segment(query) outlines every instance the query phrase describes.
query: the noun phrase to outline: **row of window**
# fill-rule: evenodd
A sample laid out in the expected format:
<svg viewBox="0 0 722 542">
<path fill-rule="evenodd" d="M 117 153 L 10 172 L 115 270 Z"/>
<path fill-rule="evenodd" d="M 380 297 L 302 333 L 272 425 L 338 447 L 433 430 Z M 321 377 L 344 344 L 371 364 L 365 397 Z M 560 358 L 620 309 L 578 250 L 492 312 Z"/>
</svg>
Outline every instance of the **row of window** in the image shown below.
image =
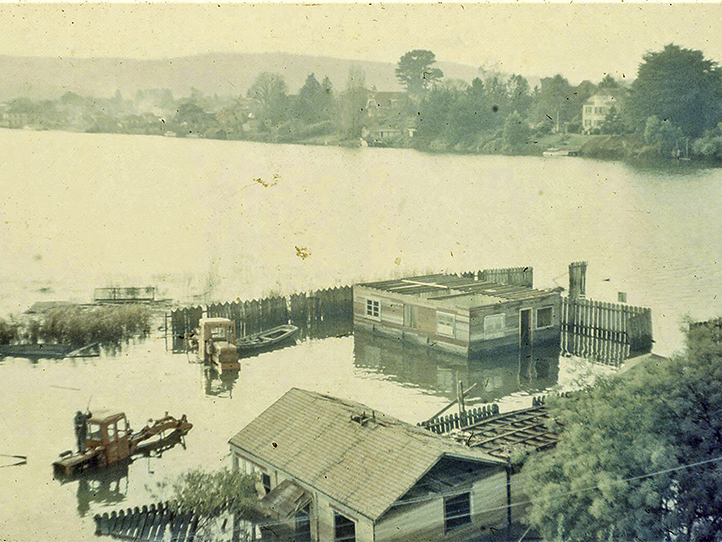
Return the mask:
<svg viewBox="0 0 722 542">
<path fill-rule="evenodd" d="M 604 115 L 608 114 L 610 108 L 606 107 L 601 107 L 585 106 L 584 111 L 585 114 L 595 114 Z"/>
<path fill-rule="evenodd" d="M 503 335 L 506 325 L 505 314 L 485 315 L 484 322 L 484 333 L 487 338 L 491 338 Z M 456 315 L 450 313 L 436 312 L 436 331 L 438 335 L 456 337 Z M 545 307 L 536 310 L 536 329 L 543 329 L 553 326 L 553 307 Z M 403 326 L 410 328 L 418 328 L 417 306 L 412 305 L 403 305 Z M 376 320 L 381 320 L 381 307 L 380 300 L 366 299 L 366 316 Z"/>
</svg>

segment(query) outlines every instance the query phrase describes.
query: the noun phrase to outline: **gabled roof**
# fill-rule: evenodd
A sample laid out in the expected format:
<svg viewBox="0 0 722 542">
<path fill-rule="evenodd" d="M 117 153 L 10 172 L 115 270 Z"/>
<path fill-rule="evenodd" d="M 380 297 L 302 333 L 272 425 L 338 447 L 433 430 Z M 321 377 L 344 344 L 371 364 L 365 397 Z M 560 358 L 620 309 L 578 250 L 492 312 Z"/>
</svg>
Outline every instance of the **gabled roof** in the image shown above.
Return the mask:
<svg viewBox="0 0 722 542">
<path fill-rule="evenodd" d="M 364 405 L 296 388 L 292 388 L 230 440 L 231 444 L 272 465 L 289 476 L 321 492 L 373 521 L 377 519 L 401 497 L 444 456 L 496 465 L 505 465 L 505 462 L 384 414 L 375 411 Z"/>
</svg>

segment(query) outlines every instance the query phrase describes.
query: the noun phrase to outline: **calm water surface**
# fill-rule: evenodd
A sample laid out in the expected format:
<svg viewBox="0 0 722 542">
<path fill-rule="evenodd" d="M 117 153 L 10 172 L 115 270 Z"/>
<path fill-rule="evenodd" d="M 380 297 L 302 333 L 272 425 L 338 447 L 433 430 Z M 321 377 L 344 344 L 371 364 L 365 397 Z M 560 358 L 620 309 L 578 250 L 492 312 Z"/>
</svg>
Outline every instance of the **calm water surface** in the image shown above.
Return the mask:
<svg viewBox="0 0 722 542">
<path fill-rule="evenodd" d="M 719 249 L 722 244 L 722 171 L 687 168 L 648 170 L 590 160 L 427 155 L 395 149 L 341 149 L 127 136 L 0 131 L 0 182 L 5 189 L 0 205 L 0 313 L 20 313 L 37 300 L 90 299 L 94 286 L 151 284 L 176 300 L 249 298 L 268 292 L 287 292 L 427 271 L 534 265 L 536 286 L 566 285 L 569 261 L 589 260 L 588 293 L 592 298 L 614 302 L 618 291 L 627 292 L 630 304 L 653 307 L 656 351 L 666 355 L 681 348 L 680 327 L 683 317 L 707 318 L 721 313 Z M 119 355 L 75 361 L 0 359 L 0 454 L 27 454 L 27 466 L 0 469 L 0 540 L 77 540 L 93 538 L 92 514 L 151 502 L 157 482 L 193 466 L 227 464 L 227 439 L 293 385 L 353 399 L 414 423 L 432 415 L 452 397 L 455 379 L 477 384 L 471 403 L 500 400 L 505 409 L 526 403 L 529 393 L 571 383 L 590 369 L 588 365 L 537 351 L 532 361 L 511 358 L 464 363 L 369 337 L 314 340 L 244 361 L 238 380 L 223 380 L 183 356 L 167 353 L 161 336 L 129 346 Z M 72 414 L 90 400 L 91 408 L 123 408 L 136 428 L 150 417 L 186 413 L 195 426 L 186 439 L 186 449 L 177 446 L 159 458 L 141 459 L 106 479 L 61 484 L 52 479 L 50 464 L 60 451 L 73 447 Z M 311 253 L 299 258 L 297 248 Z"/>
</svg>

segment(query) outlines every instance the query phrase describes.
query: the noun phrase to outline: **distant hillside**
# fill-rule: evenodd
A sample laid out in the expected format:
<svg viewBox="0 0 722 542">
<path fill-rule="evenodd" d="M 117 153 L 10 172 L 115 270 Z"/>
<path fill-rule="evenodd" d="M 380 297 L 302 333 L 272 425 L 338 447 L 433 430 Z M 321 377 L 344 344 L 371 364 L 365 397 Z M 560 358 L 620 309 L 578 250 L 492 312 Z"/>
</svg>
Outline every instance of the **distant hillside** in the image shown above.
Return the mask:
<svg viewBox="0 0 722 542">
<path fill-rule="evenodd" d="M 193 86 L 208 95 L 225 95 L 244 94 L 260 72 L 271 71 L 283 74 L 291 92 L 296 92 L 303 84 L 308 74 L 313 72 L 319 80 L 328 75 L 335 87 L 339 89 L 345 88 L 349 67 L 356 63 L 365 70 L 367 87 L 375 86 L 380 90 L 400 90 L 394 75 L 395 63 L 360 61 L 284 53 L 263 53 L 255 54 L 233 53 L 211 53 L 202 55 L 159 60 L 145 60 L 114 58 L 73 58 L 0 56 L 0 101 L 21 95 L 36 99 L 54 99 L 68 91 L 95 96 L 112 96 L 118 89 L 128 98 L 140 89 L 170 88 L 176 97 L 189 95 Z M 438 66 L 444 71 L 446 78 L 455 78 L 470 81 L 477 75 L 477 67 L 439 61 Z"/>
</svg>

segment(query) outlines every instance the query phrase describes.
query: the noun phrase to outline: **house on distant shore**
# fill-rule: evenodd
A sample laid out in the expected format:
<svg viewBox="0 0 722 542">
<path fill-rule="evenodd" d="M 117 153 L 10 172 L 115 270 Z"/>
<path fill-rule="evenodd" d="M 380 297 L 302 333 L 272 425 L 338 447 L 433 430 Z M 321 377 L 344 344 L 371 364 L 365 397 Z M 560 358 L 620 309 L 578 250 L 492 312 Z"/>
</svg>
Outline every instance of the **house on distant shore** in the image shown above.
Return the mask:
<svg viewBox="0 0 722 542">
<path fill-rule="evenodd" d="M 478 540 L 507 527 L 511 523 L 509 462 L 381 413 L 361 404 L 299 389 L 294 387 L 229 440 L 234 466 L 259 477 L 259 490 L 265 495 L 261 502 L 270 517 L 296 530 L 295 540 L 327 542 L 416 542 L 427 540 L 450 542 Z"/>
<path fill-rule="evenodd" d="M 582 111 L 582 130 L 587 133 L 599 128 L 603 125 L 613 108 L 619 113 L 623 98 L 623 89 L 605 89 L 594 94 L 583 104 Z"/>
<path fill-rule="evenodd" d="M 401 112 L 405 106 L 409 103 L 410 99 L 406 92 L 384 91 L 376 91 L 371 92 L 367 100 L 366 109 L 369 118 L 386 119 L 390 116 Z"/>
<path fill-rule="evenodd" d="M 501 284 L 469 277 L 439 274 L 413 277 L 353 285 L 354 308 L 354 329 L 363 329 L 466 356 L 482 351 L 503 347 L 521 347 L 549 342 L 558 342 L 560 334 L 561 297 L 559 288 L 541 290 L 522 285 Z"/>
</svg>

